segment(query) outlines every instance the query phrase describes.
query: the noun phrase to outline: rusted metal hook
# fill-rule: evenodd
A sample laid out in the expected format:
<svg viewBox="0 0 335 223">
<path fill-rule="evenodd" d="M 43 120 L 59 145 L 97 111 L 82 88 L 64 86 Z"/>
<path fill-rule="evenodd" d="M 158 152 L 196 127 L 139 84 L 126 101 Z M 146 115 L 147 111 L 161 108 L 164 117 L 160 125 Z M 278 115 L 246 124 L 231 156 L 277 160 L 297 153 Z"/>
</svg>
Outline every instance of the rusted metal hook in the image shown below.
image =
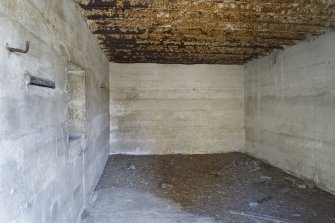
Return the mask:
<svg viewBox="0 0 335 223">
<path fill-rule="evenodd" d="M 29 49 L 30 43 L 28 40 L 26 43 L 26 47 L 25 49 L 21 49 L 10 47 L 9 46 L 7 42 L 6 45 L 6 49 L 10 52 L 15 52 L 24 53 L 24 54 L 28 53 Z"/>
</svg>

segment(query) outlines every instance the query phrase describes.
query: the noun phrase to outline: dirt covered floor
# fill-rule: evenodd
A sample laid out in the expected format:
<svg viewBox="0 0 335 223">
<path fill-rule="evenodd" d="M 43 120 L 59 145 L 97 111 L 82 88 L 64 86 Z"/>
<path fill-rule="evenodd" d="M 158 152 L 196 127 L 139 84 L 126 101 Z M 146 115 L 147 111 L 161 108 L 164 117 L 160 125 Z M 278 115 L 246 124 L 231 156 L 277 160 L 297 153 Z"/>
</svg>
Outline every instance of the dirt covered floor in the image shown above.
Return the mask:
<svg viewBox="0 0 335 223">
<path fill-rule="evenodd" d="M 300 222 L 309 222 L 324 223 L 335 222 L 335 196 L 314 187 L 311 183 L 300 180 L 285 173 L 280 170 L 261 161 L 240 153 L 228 153 L 224 154 L 198 155 L 131 156 L 127 155 L 114 155 L 110 157 L 100 181 L 96 188 L 96 192 L 87 209 L 83 214 L 82 219 L 83 223 L 118 222 L 141 222 L 145 223 L 152 222 L 191 222 Z"/>
</svg>

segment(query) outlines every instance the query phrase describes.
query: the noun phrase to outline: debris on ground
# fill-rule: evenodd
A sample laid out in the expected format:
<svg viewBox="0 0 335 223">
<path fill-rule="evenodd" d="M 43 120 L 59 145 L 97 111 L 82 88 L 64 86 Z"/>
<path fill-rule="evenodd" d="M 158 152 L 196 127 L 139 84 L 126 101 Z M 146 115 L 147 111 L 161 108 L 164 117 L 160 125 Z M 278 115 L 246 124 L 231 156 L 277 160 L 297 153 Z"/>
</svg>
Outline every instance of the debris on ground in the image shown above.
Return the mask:
<svg viewBox="0 0 335 223">
<path fill-rule="evenodd" d="M 293 221 L 289 219 L 285 219 L 272 216 L 268 215 L 257 214 L 253 213 L 237 212 L 233 211 L 229 211 L 229 213 L 236 215 L 243 216 L 245 216 L 253 222 L 260 222 L 258 223 L 264 222 L 273 223 L 277 223 L 292 222 L 301 223 L 303 222 L 297 221 Z"/>
<path fill-rule="evenodd" d="M 237 162 L 234 159 L 233 164 L 234 165 L 238 164 L 242 166 L 247 167 L 247 168 L 250 172 L 254 172 L 258 171 L 262 169 L 259 164 L 258 161 L 254 160 L 245 160 Z"/>
<path fill-rule="evenodd" d="M 267 196 L 257 200 L 256 202 L 259 204 L 263 203 L 272 199 L 274 197 L 271 195 L 269 195 Z"/>
<path fill-rule="evenodd" d="M 292 177 L 285 177 L 285 179 L 289 184 L 290 182 L 291 186 L 295 186 L 297 181 L 298 180 Z"/>
<path fill-rule="evenodd" d="M 264 175 L 260 176 L 259 181 L 261 183 L 268 183 L 272 181 L 272 177 L 266 176 L 262 176 Z"/>
<path fill-rule="evenodd" d="M 213 175 L 217 177 L 224 176 L 226 172 L 224 170 L 220 170 L 218 171 Z"/>
<path fill-rule="evenodd" d="M 313 182 L 307 181 L 302 181 L 302 180 L 291 177 L 285 177 L 285 180 L 290 183 L 290 184 L 292 187 L 296 187 L 300 189 L 311 189 L 315 187 L 315 184 Z"/>
<path fill-rule="evenodd" d="M 300 214 L 291 214 L 292 217 L 300 217 L 302 215 Z"/>
<path fill-rule="evenodd" d="M 105 169 L 96 190 L 108 188 L 127 188 L 142 192 L 150 193 L 160 198 L 170 200 L 178 204 L 188 213 L 216 218 L 220 222 L 232 222 L 245 223 L 266 221 L 259 218 L 253 221 L 241 221 L 239 215 L 231 215 L 238 220 L 233 221 L 226 220 L 229 210 L 247 213 L 252 210 L 250 214 L 260 216 L 262 213 L 265 220 L 267 216 L 292 218 L 285 222 L 311 222 L 324 223 L 335 222 L 335 196 L 316 188 L 312 190 L 299 189 L 296 184 L 304 181 L 290 175 L 266 163 L 243 154 L 237 153 L 227 153 L 223 154 L 197 155 L 146 155 L 140 156 L 114 155 L 110 156 Z M 271 183 L 259 184 L 260 179 L 267 181 L 271 177 Z M 136 170 L 127 170 L 133 164 Z M 294 215 L 299 213 L 301 216 Z"/>
<path fill-rule="evenodd" d="M 168 183 L 163 182 L 159 184 L 159 187 L 163 189 L 166 189 L 171 188 L 174 186 Z"/>
<path fill-rule="evenodd" d="M 274 197 L 271 195 L 269 195 L 267 196 L 257 200 L 256 202 L 250 202 L 249 205 L 251 207 L 256 207 L 260 205 L 258 204 L 261 204 L 272 199 Z"/>
<path fill-rule="evenodd" d="M 297 186 L 299 189 L 307 189 L 307 186 L 306 185 L 302 183 L 298 183 Z"/>
<path fill-rule="evenodd" d="M 130 165 L 127 169 L 131 170 L 135 170 L 136 168 L 136 166 L 134 165 Z"/>
<path fill-rule="evenodd" d="M 315 183 L 311 181 L 305 180 L 304 183 L 308 189 L 312 189 L 315 188 Z"/>
<path fill-rule="evenodd" d="M 252 161 L 248 163 L 247 164 L 249 168 L 249 171 L 254 172 L 261 170 L 261 168 L 257 162 L 256 161 Z"/>
<path fill-rule="evenodd" d="M 250 202 L 249 205 L 251 207 L 255 207 L 259 206 L 259 203 L 255 202 Z"/>
</svg>

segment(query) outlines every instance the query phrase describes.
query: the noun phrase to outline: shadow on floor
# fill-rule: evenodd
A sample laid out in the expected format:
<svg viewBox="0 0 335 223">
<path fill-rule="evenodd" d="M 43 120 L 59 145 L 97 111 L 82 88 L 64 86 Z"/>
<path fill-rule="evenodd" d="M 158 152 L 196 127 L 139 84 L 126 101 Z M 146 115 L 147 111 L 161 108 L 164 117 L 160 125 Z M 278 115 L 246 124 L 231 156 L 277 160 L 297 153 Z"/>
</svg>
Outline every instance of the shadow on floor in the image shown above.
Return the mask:
<svg viewBox="0 0 335 223">
<path fill-rule="evenodd" d="M 240 223 L 247 222 L 319 222 L 335 222 L 335 196 L 316 188 L 310 183 L 304 182 L 285 173 L 278 169 L 258 160 L 241 153 L 228 153 L 224 154 L 196 155 L 131 156 L 127 155 L 114 155 L 110 157 L 96 190 L 95 195 L 82 217 L 82 223 L 103 223 L 107 222 L 128 223 L 174 223 L 179 222 L 186 223 L 197 222 L 201 223 L 228 222 L 236 222 Z"/>
</svg>

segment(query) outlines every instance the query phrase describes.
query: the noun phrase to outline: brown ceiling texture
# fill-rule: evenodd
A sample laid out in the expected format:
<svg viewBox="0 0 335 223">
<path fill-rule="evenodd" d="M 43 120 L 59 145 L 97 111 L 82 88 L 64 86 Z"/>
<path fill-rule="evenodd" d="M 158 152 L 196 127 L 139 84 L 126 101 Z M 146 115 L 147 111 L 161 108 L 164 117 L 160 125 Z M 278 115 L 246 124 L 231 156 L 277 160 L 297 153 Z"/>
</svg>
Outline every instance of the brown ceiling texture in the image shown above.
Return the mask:
<svg viewBox="0 0 335 223">
<path fill-rule="evenodd" d="M 96 36 L 103 50 L 107 54 L 111 61 L 122 63 L 164 63 L 187 64 L 243 64 L 252 59 L 265 55 L 275 49 L 281 49 L 287 45 L 292 45 L 299 41 L 322 34 L 326 30 L 335 28 L 335 0 L 329 0 L 210 0 L 76 0 L 89 27 Z"/>
</svg>

